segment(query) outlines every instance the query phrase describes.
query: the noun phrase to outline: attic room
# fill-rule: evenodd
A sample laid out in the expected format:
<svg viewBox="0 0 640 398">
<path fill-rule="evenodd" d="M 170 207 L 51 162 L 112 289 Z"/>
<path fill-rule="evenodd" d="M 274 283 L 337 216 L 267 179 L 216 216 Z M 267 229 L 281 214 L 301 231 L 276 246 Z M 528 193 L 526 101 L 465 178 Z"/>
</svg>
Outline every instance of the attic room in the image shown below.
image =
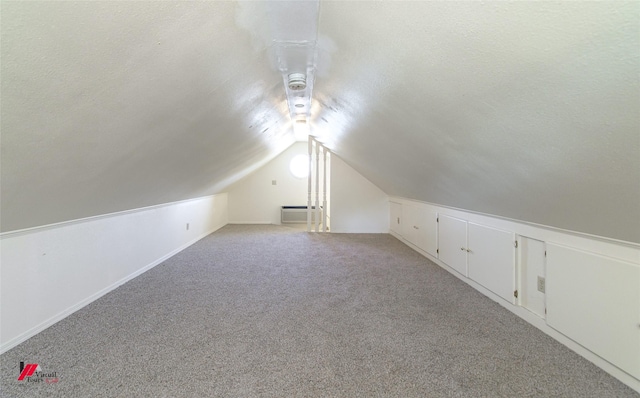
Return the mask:
<svg viewBox="0 0 640 398">
<path fill-rule="evenodd" d="M 632 397 L 640 393 L 640 1 L 565 2 L 307 1 L 0 1 L 0 393 L 3 397 L 258 396 L 503 396 Z"/>
</svg>

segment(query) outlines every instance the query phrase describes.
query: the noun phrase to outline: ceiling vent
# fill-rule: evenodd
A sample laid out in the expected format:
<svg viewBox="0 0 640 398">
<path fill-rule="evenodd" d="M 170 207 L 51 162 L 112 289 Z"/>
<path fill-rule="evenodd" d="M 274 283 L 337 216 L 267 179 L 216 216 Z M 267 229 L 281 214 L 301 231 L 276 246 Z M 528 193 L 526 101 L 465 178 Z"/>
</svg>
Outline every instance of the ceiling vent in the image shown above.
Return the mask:
<svg viewBox="0 0 640 398">
<path fill-rule="evenodd" d="M 293 73 L 288 75 L 288 88 L 294 91 L 303 90 L 306 88 L 306 78 L 305 74 L 301 73 Z"/>
</svg>

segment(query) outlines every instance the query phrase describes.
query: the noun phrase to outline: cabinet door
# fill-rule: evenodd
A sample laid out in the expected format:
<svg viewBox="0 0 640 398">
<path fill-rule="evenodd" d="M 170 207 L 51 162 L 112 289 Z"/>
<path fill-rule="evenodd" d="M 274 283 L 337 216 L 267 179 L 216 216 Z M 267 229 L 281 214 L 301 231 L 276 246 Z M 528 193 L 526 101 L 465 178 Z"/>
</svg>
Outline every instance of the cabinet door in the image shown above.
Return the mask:
<svg viewBox="0 0 640 398">
<path fill-rule="evenodd" d="M 545 279 L 546 275 L 545 268 L 545 242 L 523 236 L 520 236 L 519 262 L 517 261 L 519 268 L 518 274 L 519 278 L 518 284 L 520 305 L 526 308 L 542 318 L 546 317 L 545 312 L 546 306 L 545 293 Z"/>
<path fill-rule="evenodd" d="M 467 221 L 444 215 L 439 215 L 438 231 L 439 259 L 452 268 L 463 275 L 468 277 L 467 268 Z"/>
<path fill-rule="evenodd" d="M 420 217 L 415 205 L 408 205 L 406 204 L 402 206 L 402 221 L 401 225 L 402 229 L 402 234 L 403 238 L 417 246 L 419 238 L 417 222 L 416 218 Z"/>
<path fill-rule="evenodd" d="M 547 243 L 546 286 L 547 312 L 547 321 L 548 325 L 637 378 L 640 378 L 640 265 L 602 256 L 563 246 Z"/>
<path fill-rule="evenodd" d="M 470 278 L 511 303 L 515 303 L 514 299 L 515 281 L 515 237 L 513 233 L 499 230 L 472 223 L 468 223 L 468 272 Z"/>
<path fill-rule="evenodd" d="M 430 211 L 425 207 L 417 205 L 403 205 L 403 237 L 414 245 L 437 258 L 437 213 Z"/>
<path fill-rule="evenodd" d="M 425 241 L 421 248 L 434 257 L 438 258 L 438 213 L 431 211 L 425 210 L 425 223 L 423 227 Z"/>
<path fill-rule="evenodd" d="M 390 230 L 395 233 L 402 236 L 403 234 L 401 226 L 402 218 L 402 204 L 394 202 L 390 202 Z"/>
</svg>

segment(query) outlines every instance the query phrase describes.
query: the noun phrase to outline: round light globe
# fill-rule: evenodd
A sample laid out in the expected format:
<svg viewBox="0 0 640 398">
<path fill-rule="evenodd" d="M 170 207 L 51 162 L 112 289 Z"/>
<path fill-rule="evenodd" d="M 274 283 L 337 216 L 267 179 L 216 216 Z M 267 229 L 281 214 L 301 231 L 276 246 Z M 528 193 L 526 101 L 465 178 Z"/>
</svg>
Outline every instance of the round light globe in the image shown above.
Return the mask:
<svg viewBox="0 0 640 398">
<path fill-rule="evenodd" d="M 291 161 L 289 167 L 291 172 L 295 177 L 300 178 L 304 178 L 308 176 L 309 172 L 309 159 L 308 155 L 300 154 L 294 157 Z"/>
</svg>

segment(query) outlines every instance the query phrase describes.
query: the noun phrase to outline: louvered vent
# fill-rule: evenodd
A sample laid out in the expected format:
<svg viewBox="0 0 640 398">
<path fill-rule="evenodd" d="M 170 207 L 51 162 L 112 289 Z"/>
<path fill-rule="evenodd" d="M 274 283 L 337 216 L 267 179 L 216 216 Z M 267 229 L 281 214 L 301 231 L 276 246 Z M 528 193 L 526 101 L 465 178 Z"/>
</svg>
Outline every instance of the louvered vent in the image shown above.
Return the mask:
<svg viewBox="0 0 640 398">
<path fill-rule="evenodd" d="M 282 206 L 281 213 L 281 223 L 285 224 L 298 223 L 307 223 L 307 206 Z M 311 222 L 315 224 L 315 207 L 312 207 L 312 217 Z M 323 209 L 321 207 L 320 212 L 320 219 L 322 219 L 322 213 Z"/>
</svg>

